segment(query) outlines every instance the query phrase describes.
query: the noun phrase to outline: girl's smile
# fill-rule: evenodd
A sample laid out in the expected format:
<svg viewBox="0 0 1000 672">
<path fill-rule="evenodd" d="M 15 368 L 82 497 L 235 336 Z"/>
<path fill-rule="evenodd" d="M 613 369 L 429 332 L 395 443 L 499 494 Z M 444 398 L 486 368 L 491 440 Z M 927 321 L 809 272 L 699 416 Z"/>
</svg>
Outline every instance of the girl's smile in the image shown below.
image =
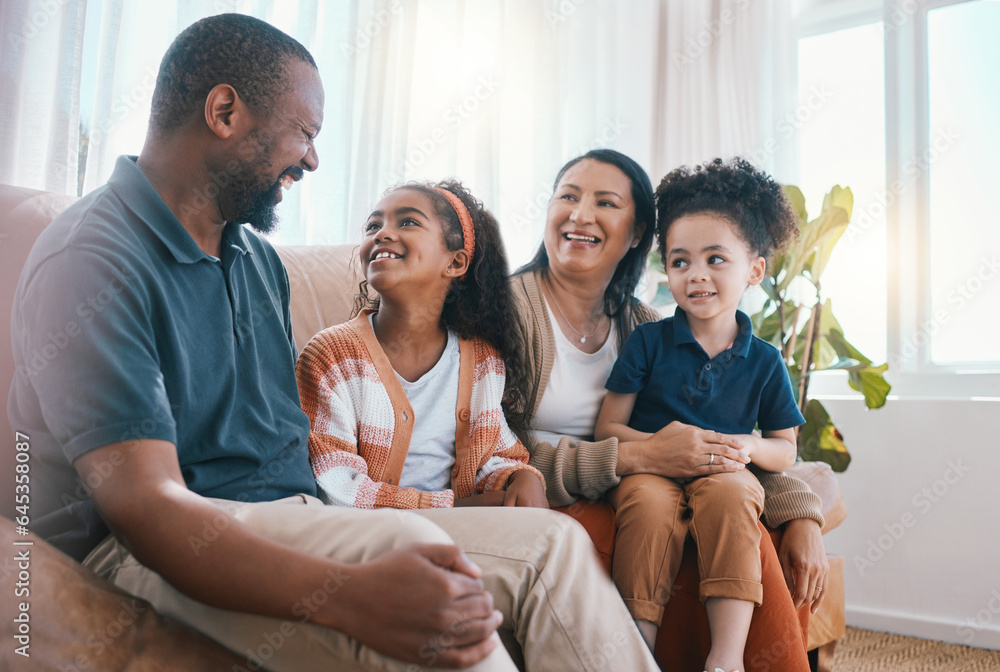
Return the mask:
<svg viewBox="0 0 1000 672">
<path fill-rule="evenodd" d="M 373 251 L 369 260 L 369 264 L 374 264 L 378 262 L 391 260 L 402 259 L 403 255 L 399 253 L 389 250 L 384 247 L 377 246 Z"/>
</svg>

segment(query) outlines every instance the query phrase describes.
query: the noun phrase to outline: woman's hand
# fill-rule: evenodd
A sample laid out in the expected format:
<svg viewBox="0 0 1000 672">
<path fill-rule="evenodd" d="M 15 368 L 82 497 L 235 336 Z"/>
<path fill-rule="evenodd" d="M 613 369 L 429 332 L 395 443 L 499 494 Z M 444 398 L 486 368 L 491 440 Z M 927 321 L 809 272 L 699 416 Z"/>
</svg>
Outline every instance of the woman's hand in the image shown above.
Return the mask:
<svg viewBox="0 0 1000 672">
<path fill-rule="evenodd" d="M 533 472 L 526 470 L 519 470 L 513 473 L 509 478 L 503 502 L 503 506 L 517 506 L 541 508 L 548 508 L 548 505 L 542 482 Z"/>
<path fill-rule="evenodd" d="M 739 438 L 674 421 L 645 440 L 620 442 L 617 472 L 619 476 L 637 473 L 648 473 L 670 478 L 687 478 L 741 470 L 750 461 L 748 449 Z"/>
<path fill-rule="evenodd" d="M 816 613 L 826 593 L 828 585 L 830 568 L 826 554 L 819 524 L 811 519 L 793 519 L 786 524 L 778 553 L 779 560 L 796 609 L 807 603 L 811 603 L 810 613 Z"/>
</svg>

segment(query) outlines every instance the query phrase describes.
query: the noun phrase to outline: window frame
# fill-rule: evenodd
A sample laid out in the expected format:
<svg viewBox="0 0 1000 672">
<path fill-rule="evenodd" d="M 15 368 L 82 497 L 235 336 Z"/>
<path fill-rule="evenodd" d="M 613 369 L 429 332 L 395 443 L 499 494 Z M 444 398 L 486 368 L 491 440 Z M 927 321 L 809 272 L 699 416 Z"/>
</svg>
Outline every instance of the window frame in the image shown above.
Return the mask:
<svg viewBox="0 0 1000 672">
<path fill-rule="evenodd" d="M 885 88 L 886 188 L 898 183 L 910 185 L 886 205 L 887 279 L 887 345 L 890 367 L 887 376 L 894 388 L 890 398 L 1000 400 L 1000 353 L 997 360 L 950 364 L 934 363 L 931 359 L 931 338 L 927 334 L 933 322 L 930 274 L 922 271 L 930 266 L 929 170 L 923 170 L 914 178 L 904 178 L 904 168 L 931 149 L 927 15 L 930 11 L 972 0 L 801 0 L 798 5 L 796 41 L 881 21 L 884 35 Z M 819 398 L 856 398 L 861 395 L 844 395 L 843 372 L 825 372 L 815 375 L 809 391 Z"/>
</svg>

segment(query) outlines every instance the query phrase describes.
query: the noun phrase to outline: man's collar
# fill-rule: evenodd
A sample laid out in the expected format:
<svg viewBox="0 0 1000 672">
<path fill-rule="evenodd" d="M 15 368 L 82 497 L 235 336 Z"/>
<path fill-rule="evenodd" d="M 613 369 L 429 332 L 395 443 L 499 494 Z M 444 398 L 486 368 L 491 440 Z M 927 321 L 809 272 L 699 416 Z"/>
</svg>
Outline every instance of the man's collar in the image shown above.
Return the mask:
<svg viewBox="0 0 1000 672">
<path fill-rule="evenodd" d="M 137 164 L 137 156 L 119 156 L 108 184 L 122 201 L 163 243 L 179 263 L 195 263 L 207 257 L 166 204 Z M 223 230 L 222 247 L 229 246 L 244 254 L 250 252 L 243 226 L 229 221 Z"/>
<path fill-rule="evenodd" d="M 732 346 L 733 354 L 746 358 L 748 356 L 753 335 L 752 325 L 749 317 L 741 311 L 736 310 L 736 319 L 739 330 Z M 678 345 L 686 343 L 698 343 L 689 327 L 685 311 L 678 306 L 675 310 L 673 324 L 674 344 Z"/>
<path fill-rule="evenodd" d="M 222 242 L 223 250 L 227 244 L 235 250 L 243 254 L 253 254 L 249 246 L 246 237 L 247 233 L 244 225 L 233 222 L 228 222 L 223 229 Z"/>
</svg>

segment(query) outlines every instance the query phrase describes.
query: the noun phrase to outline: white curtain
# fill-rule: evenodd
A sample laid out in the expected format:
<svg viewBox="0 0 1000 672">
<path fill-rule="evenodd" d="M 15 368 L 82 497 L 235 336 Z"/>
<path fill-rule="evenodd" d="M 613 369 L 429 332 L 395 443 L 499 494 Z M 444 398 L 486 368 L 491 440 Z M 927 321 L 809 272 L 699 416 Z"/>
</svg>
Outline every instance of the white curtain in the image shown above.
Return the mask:
<svg viewBox="0 0 1000 672">
<path fill-rule="evenodd" d="M 786 132 L 787 119 L 796 101 L 796 48 L 790 0 L 686 0 L 678 1 L 664 0 L 660 5 L 657 90 L 655 105 L 658 114 L 653 135 L 658 150 L 652 165 L 658 176 L 682 164 L 692 165 L 716 158 L 743 155 L 781 180 L 793 177 L 796 152 L 794 133 Z"/>
<path fill-rule="evenodd" d="M 539 241 L 552 180 L 565 160 L 597 146 L 612 146 L 628 153 L 648 167 L 651 156 L 652 93 L 657 68 L 654 53 L 656 0 L 591 0 L 587 2 L 520 0 L 501 2 L 428 0 L 419 2 L 359 3 L 369 11 L 359 13 L 352 35 L 375 32 L 363 45 L 347 75 L 348 87 L 342 98 L 328 86 L 327 115 L 340 105 L 349 116 L 342 133 L 327 140 L 349 144 L 350 159 L 340 164 L 346 172 L 332 177 L 339 186 L 348 186 L 337 212 L 347 224 L 346 238 L 356 239 L 362 223 L 380 194 L 390 185 L 403 179 L 436 179 L 457 175 L 495 213 L 503 227 L 508 253 L 515 264 L 527 259 Z M 396 9 L 383 28 L 377 12 Z M 316 175 L 316 181 L 326 183 L 332 175 Z M 317 221 L 315 232 L 326 225 Z"/>
<path fill-rule="evenodd" d="M 80 116 L 78 92 L 86 1 L 61 3 L 52 0 L 5 0 L 0 6 L 0 146 L 0 182 L 32 188 L 72 194 L 77 193 Z"/>
<path fill-rule="evenodd" d="M 18 149 L 1 161 L 0 181 L 75 193 L 81 58 L 85 18 L 92 74 L 84 76 L 85 119 L 89 120 L 84 193 L 105 182 L 118 155 L 141 150 L 157 68 L 168 45 L 183 28 L 201 17 L 235 10 L 265 19 L 300 40 L 316 57 L 327 93 L 324 128 L 317 141 L 321 169 L 296 185 L 282 204 L 279 241 L 288 245 L 355 242 L 368 212 L 386 188 L 400 180 L 458 177 L 500 218 L 512 265 L 524 261 L 538 244 L 553 176 L 565 160 L 594 147 L 609 146 L 631 155 L 648 169 L 654 183 L 674 166 L 763 148 L 782 110 L 781 95 L 794 96 L 794 52 L 787 0 L 358 0 L 345 1 L 303 0 L 162 0 L 156 3 L 106 0 L 88 14 L 83 3 L 23 2 L 4 3 L 4 30 L 46 3 L 57 9 L 59 29 L 13 53 L 4 41 L 4 95 L 0 124 L 4 146 Z M 784 146 L 763 156 L 766 168 L 779 167 Z M 41 106 L 32 86 L 49 92 Z"/>
</svg>

